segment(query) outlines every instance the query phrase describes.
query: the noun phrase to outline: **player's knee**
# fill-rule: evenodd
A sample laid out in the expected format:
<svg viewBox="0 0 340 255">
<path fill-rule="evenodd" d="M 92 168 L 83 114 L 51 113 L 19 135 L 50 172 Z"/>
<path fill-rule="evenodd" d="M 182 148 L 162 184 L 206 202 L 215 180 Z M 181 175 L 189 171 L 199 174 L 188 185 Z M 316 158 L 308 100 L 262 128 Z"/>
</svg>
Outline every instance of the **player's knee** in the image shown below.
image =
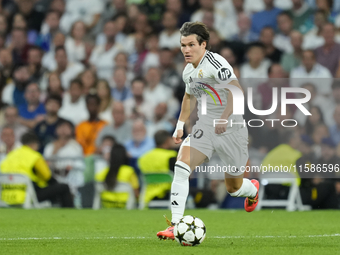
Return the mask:
<svg viewBox="0 0 340 255">
<path fill-rule="evenodd" d="M 177 158 L 177 162 L 176 163 L 178 162 L 182 162 L 189 166 L 190 166 L 190 155 L 185 155 L 179 154 Z"/>
<path fill-rule="evenodd" d="M 236 184 L 232 184 L 234 185 L 226 185 L 227 191 L 229 194 L 235 193 L 236 192 L 242 187 Z"/>
</svg>

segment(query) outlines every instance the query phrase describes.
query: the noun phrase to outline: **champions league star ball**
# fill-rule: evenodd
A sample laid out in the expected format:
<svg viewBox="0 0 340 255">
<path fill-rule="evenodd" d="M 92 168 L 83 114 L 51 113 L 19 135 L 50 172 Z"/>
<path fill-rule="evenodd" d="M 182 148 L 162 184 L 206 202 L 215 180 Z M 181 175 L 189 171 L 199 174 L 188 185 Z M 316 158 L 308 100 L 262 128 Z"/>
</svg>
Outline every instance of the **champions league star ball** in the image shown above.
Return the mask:
<svg viewBox="0 0 340 255">
<path fill-rule="evenodd" d="M 203 242 L 205 238 L 206 234 L 206 228 L 202 220 L 196 217 L 189 215 L 187 215 L 182 218 L 174 227 L 174 232 L 175 240 L 183 246 L 196 246 Z"/>
</svg>

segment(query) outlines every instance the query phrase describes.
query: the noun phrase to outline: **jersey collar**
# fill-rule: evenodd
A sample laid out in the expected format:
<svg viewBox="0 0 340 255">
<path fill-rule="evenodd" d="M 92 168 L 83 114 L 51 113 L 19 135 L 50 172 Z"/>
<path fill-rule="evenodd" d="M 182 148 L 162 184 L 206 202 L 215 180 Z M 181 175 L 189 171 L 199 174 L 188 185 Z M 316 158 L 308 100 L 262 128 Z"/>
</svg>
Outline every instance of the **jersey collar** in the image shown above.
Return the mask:
<svg viewBox="0 0 340 255">
<path fill-rule="evenodd" d="M 201 65 L 204 61 L 204 59 L 205 59 L 208 52 L 208 50 L 206 50 L 205 53 L 202 58 L 198 66 L 197 67 Z"/>
</svg>

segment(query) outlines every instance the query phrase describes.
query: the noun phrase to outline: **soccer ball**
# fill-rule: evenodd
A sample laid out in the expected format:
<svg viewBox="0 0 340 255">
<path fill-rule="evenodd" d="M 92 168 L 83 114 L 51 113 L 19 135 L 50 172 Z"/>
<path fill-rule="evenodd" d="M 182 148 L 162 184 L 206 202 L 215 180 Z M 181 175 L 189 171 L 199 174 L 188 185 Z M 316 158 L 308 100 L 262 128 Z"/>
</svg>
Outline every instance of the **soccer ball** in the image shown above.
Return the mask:
<svg viewBox="0 0 340 255">
<path fill-rule="evenodd" d="M 202 220 L 196 217 L 189 215 L 187 215 L 182 218 L 174 227 L 174 232 L 175 240 L 183 246 L 194 246 L 198 245 L 204 241 L 206 234 L 206 228 Z"/>
</svg>

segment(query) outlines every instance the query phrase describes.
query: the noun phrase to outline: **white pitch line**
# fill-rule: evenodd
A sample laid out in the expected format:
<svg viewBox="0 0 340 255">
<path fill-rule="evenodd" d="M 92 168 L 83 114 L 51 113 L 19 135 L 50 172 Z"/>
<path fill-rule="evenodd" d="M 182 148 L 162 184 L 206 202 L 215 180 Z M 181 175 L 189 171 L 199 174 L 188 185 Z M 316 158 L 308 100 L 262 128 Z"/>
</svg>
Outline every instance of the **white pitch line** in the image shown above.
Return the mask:
<svg viewBox="0 0 340 255">
<path fill-rule="evenodd" d="M 32 240 L 94 240 L 115 239 L 157 239 L 153 237 L 116 237 L 112 236 L 110 237 L 85 237 L 81 238 L 57 237 L 42 237 L 14 238 L 0 238 L 0 241 L 11 241 Z M 340 234 L 324 234 L 322 235 L 316 235 L 294 236 L 216 236 L 210 237 L 208 236 L 209 239 L 232 239 L 253 238 L 312 238 L 333 237 L 340 237 Z"/>
</svg>

